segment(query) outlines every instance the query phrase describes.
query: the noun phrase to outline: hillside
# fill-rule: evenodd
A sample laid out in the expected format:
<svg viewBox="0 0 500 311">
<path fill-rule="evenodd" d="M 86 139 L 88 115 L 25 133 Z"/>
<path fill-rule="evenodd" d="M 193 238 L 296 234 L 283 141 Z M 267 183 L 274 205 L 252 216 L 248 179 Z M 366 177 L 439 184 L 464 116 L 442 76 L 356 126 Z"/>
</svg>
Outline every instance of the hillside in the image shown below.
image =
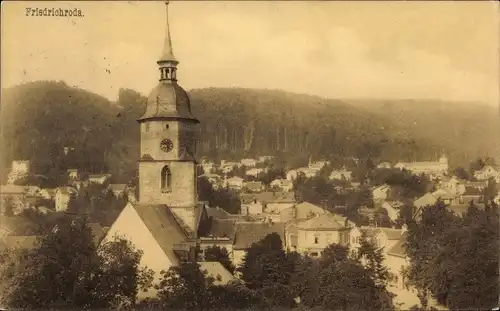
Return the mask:
<svg viewBox="0 0 500 311">
<path fill-rule="evenodd" d="M 194 113 L 201 120 L 200 153 L 215 159 L 259 155 L 281 155 L 290 162 L 309 157 L 346 156 L 369 157 L 386 160 L 411 159 L 432 159 L 444 149 L 456 163 L 463 163 L 482 155 L 494 155 L 500 138 L 499 118 L 494 107 L 467 106 L 454 103 L 415 101 L 343 101 L 271 90 L 264 90 L 207 88 L 190 91 Z M 1 101 L 2 158 L 1 163 L 3 175 L 13 159 L 30 159 L 37 173 L 55 177 L 69 167 L 76 167 L 89 172 L 111 171 L 118 181 L 126 181 L 135 176 L 136 162 L 139 156 L 139 127 L 135 120 L 144 111 L 145 97 L 132 90 L 120 90 L 118 102 L 113 104 L 105 98 L 87 91 L 70 87 L 62 82 L 39 81 L 3 90 Z M 70 156 L 63 154 L 64 145 L 75 149 Z"/>
</svg>

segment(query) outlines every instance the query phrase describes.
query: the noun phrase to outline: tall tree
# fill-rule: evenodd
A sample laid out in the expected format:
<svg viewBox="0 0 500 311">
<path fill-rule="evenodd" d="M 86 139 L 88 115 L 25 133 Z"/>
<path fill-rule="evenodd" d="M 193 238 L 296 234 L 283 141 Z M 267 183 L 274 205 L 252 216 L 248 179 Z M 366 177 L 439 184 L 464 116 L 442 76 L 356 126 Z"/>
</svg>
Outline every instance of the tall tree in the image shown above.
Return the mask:
<svg viewBox="0 0 500 311">
<path fill-rule="evenodd" d="M 229 257 L 229 254 L 226 248 L 220 247 L 216 245 L 209 247 L 204 250 L 204 260 L 207 261 L 215 261 L 220 263 L 232 274 L 234 273 L 236 268 L 235 267 Z"/>
</svg>

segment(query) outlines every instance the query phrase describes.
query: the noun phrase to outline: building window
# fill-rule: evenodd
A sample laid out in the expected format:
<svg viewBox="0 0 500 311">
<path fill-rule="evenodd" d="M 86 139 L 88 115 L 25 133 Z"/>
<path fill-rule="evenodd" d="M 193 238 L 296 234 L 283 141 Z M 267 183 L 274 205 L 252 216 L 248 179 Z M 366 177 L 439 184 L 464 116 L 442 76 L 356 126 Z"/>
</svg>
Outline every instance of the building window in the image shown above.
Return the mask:
<svg viewBox="0 0 500 311">
<path fill-rule="evenodd" d="M 317 257 L 319 254 L 316 252 L 312 252 L 311 255 L 311 257 Z"/>
<path fill-rule="evenodd" d="M 165 124 L 165 129 L 169 129 L 169 124 L 167 124 L 169 123 Z"/>
<path fill-rule="evenodd" d="M 319 238 L 320 237 L 316 236 L 314 238 L 314 244 L 318 244 L 319 242 Z"/>
<path fill-rule="evenodd" d="M 170 192 L 171 190 L 171 172 L 167 165 L 162 169 L 161 174 L 161 191 L 164 192 Z"/>
<path fill-rule="evenodd" d="M 145 130 L 147 133 L 150 129 L 150 125 L 151 124 L 147 123 L 145 125 Z"/>
<path fill-rule="evenodd" d="M 355 239 L 355 243 L 360 244 L 360 237 L 356 237 Z"/>
</svg>

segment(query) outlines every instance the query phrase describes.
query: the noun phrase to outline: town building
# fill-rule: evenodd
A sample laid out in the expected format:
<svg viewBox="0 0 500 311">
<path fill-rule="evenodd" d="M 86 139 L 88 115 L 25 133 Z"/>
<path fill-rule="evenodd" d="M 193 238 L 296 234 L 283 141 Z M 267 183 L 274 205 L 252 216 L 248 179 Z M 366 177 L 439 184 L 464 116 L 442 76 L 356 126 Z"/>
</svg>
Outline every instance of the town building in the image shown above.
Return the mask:
<svg viewBox="0 0 500 311">
<path fill-rule="evenodd" d="M 443 154 L 438 161 L 411 162 L 399 162 L 393 167 L 400 169 L 404 169 L 412 173 L 417 175 L 424 174 L 428 176 L 432 179 L 436 179 L 441 177 L 447 175 L 449 169 L 448 158 Z"/>
<path fill-rule="evenodd" d="M 75 188 L 71 187 L 60 187 L 56 189 L 55 194 L 55 208 L 57 212 L 60 212 L 65 211 L 68 209 L 70 200 L 72 195 L 76 195 L 77 194 L 77 190 Z"/>
</svg>

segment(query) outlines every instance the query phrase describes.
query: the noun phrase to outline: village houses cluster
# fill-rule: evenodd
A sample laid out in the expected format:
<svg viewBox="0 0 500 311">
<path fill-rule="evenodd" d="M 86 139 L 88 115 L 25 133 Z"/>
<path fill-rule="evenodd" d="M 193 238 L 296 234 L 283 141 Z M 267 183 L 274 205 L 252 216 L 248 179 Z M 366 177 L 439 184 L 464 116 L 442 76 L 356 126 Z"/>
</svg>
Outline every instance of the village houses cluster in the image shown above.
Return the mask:
<svg viewBox="0 0 500 311">
<path fill-rule="evenodd" d="M 169 32 L 167 27 L 164 51 L 159 61 L 160 80 L 148 98 L 145 113 L 138 119 L 141 136 L 141 157 L 139 161 L 138 198 L 125 184 L 110 184 L 106 189 L 118 197 L 127 192 L 128 201 L 110 228 L 101 228 L 97 242 L 111 240 L 116 234 L 125 237 L 144 253 L 140 264 L 153 269 L 157 282 L 161 272 L 186 260 L 198 260 L 202 268 L 214 275 L 222 276 L 222 283 L 235 278 L 218 263 L 203 261 L 203 252 L 207 247 L 218 246 L 226 248 L 236 267 L 241 263 L 247 249 L 270 233 L 277 233 L 281 238 L 284 248 L 317 258 L 330 243 L 343 244 L 354 250 L 359 246 L 361 234 L 365 233 L 374 244 L 384 252 L 386 264 L 393 276 L 393 290 L 402 291 L 407 287 L 401 270 L 409 265 L 405 249 L 405 229 L 357 226 L 349 219 L 309 202 L 297 202 L 294 191 L 294 182 L 301 174 L 306 178 L 316 177 L 328 161 L 310 161 L 306 167 L 291 168 L 267 185 L 255 179 L 270 168 L 265 165 L 272 157 L 266 156 L 234 162 L 228 161 L 212 162 L 208 159 L 196 160 L 196 141 L 193 134 L 199 121 L 192 113 L 188 95 L 177 83 L 176 72 L 178 62 L 173 54 Z M 46 214 L 66 211 L 71 194 L 93 183 L 104 184 L 110 178 L 110 174 L 92 175 L 81 179 L 77 168 L 67 170 L 68 183 L 54 189 L 41 189 L 34 186 L 17 186 L 15 181 L 31 173 L 28 161 L 13 161 L 7 185 L 1 185 L 2 211 L 0 226 L 0 237 L 4 246 L 33 247 L 35 239 L 31 236 L 22 236 L 17 233 L 22 225 L 18 215 L 25 209 L 35 208 Z M 488 165 L 473 173 L 476 181 L 464 181 L 449 175 L 448 159 L 443 155 L 437 162 L 390 163 L 382 161 L 376 168 L 395 168 L 429 176 L 436 185 L 436 190 L 413 201 L 416 218 L 420 209 L 442 198 L 452 210 L 463 211 L 471 200 L 480 203 L 482 192 L 492 177 L 500 184 L 499 169 Z M 198 200 L 197 178 L 205 177 L 215 189 L 228 188 L 237 193 L 241 201 L 241 211 L 237 214 L 230 214 L 222 208 Z M 390 218 L 396 221 L 402 203 L 392 198 L 390 185 L 371 187 L 374 205 L 386 209 Z M 344 167 L 333 168 L 329 177 L 330 181 L 343 180 L 353 188 L 360 187 L 359 182 L 353 180 L 353 173 Z M 227 177 L 234 169 L 244 168 L 244 176 Z M 150 297 L 156 294 L 155 289 L 139 293 L 139 297 Z M 196 176 L 197 164 L 204 170 L 202 176 Z M 6 215 L 6 205 L 12 206 L 12 214 Z"/>
</svg>

